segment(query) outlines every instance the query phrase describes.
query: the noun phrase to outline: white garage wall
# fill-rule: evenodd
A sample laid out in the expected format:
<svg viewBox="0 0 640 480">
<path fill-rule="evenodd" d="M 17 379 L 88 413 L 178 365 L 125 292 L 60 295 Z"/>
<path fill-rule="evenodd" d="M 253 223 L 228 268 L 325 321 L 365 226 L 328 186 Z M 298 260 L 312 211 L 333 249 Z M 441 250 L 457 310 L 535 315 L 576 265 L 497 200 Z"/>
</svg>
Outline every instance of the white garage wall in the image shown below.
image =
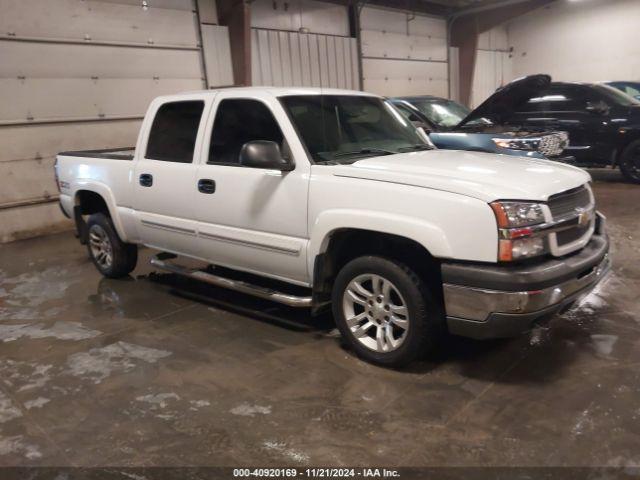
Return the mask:
<svg viewBox="0 0 640 480">
<path fill-rule="evenodd" d="M 193 0 L 17 0 L 0 0 L 0 181 L 0 242 L 67 228 L 71 225 L 64 220 L 55 202 L 58 194 L 53 177 L 53 164 L 56 153 L 67 150 L 129 146 L 135 144 L 139 123 L 151 99 L 158 95 L 203 88 L 204 73 L 198 17 Z M 215 0 L 199 0 L 206 8 L 203 21 L 215 22 Z M 225 50 L 215 35 L 205 35 L 205 46 L 211 46 L 212 58 L 216 58 L 216 51 Z M 223 82 L 215 74 L 207 65 L 210 83 Z M 204 25 L 214 30 L 220 26 Z M 229 56 L 227 72 L 231 70 Z"/>
<path fill-rule="evenodd" d="M 513 68 L 513 78 L 536 73 L 549 73 L 557 81 L 640 80 L 640 0 L 586 0 L 576 1 L 560 0 L 544 8 L 518 18 L 507 24 L 508 44 L 514 47 Z"/>
<path fill-rule="evenodd" d="M 512 60 L 509 51 L 507 32 L 506 27 L 501 26 L 481 34 L 478 39 L 478 47 L 471 96 L 471 108 L 475 108 L 494 92 L 497 88 L 509 82 L 512 78 Z"/>
<path fill-rule="evenodd" d="M 448 97 L 448 81 L 446 23 L 444 19 L 372 7 L 364 7 L 360 15 L 362 61 L 364 89 L 378 94 L 392 96 L 418 94 L 427 94 Z"/>
<path fill-rule="evenodd" d="M 287 86 L 306 86 L 359 89 L 359 76 L 356 39 L 349 37 L 348 12 L 345 6 L 309 0 L 283 1 L 270 1 L 258 0 L 251 5 L 252 25 L 252 85 Z"/>
</svg>

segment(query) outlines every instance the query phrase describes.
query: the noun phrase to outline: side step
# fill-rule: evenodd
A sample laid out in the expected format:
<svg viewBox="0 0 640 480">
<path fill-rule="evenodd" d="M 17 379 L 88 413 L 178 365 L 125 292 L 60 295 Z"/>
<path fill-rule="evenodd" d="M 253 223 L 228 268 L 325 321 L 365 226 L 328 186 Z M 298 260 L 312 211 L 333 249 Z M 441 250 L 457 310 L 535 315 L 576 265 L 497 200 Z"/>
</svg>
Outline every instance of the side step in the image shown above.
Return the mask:
<svg viewBox="0 0 640 480">
<path fill-rule="evenodd" d="M 188 277 L 214 285 L 257 297 L 273 301 L 293 307 L 312 307 L 312 296 L 305 297 L 288 294 L 238 280 L 234 280 L 197 270 L 191 269 L 174 264 L 166 261 L 168 256 L 170 258 L 174 256 L 159 254 L 152 258 L 150 263 L 160 269 L 176 274 Z"/>
</svg>

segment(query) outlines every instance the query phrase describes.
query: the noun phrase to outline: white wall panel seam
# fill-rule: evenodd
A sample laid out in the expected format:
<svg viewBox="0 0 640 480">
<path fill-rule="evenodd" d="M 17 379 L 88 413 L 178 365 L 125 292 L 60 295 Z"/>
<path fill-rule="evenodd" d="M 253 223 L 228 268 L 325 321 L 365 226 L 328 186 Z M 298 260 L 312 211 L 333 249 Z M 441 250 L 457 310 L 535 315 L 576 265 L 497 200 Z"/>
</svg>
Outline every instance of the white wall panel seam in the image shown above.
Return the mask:
<svg viewBox="0 0 640 480">
<path fill-rule="evenodd" d="M 187 46 L 167 44 L 155 44 L 112 41 L 77 40 L 69 39 L 55 39 L 40 37 L 17 37 L 0 34 L 0 41 L 9 42 L 41 43 L 50 44 L 75 45 L 98 46 L 114 46 L 126 48 L 157 49 L 155 50 L 176 50 L 199 51 L 200 47 L 196 45 L 192 46 Z"/>
</svg>

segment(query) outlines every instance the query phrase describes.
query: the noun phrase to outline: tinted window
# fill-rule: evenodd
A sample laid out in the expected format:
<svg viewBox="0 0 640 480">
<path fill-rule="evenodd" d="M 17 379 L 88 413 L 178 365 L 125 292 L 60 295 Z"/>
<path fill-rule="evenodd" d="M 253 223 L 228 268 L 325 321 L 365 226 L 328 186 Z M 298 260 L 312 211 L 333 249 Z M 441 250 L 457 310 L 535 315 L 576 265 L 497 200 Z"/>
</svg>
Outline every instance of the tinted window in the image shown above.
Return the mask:
<svg viewBox="0 0 640 480">
<path fill-rule="evenodd" d="M 395 103 L 394 101 L 393 105 L 397 108 L 412 122 L 423 122 L 423 120 L 409 107 L 402 103 Z"/>
<path fill-rule="evenodd" d="M 539 95 L 528 100 L 521 111 L 526 112 L 541 112 L 548 111 L 552 112 L 575 111 L 581 111 L 585 109 L 587 101 L 586 93 L 583 88 L 576 86 L 575 88 L 569 87 L 553 87 L 543 92 Z"/>
<path fill-rule="evenodd" d="M 638 100 L 624 93 L 617 89 L 607 85 L 595 84 L 592 88 L 594 93 L 593 95 L 599 100 L 603 101 L 609 105 L 616 105 L 627 106 L 640 104 Z"/>
<path fill-rule="evenodd" d="M 191 163 L 193 159 L 194 148 L 197 136 L 200 121 L 204 106 L 204 101 L 185 101 L 179 102 L 166 103 L 159 108 L 153 122 L 147 146 L 146 158 L 174 162 Z"/>
<path fill-rule="evenodd" d="M 283 149 L 283 135 L 278 124 L 269 108 L 260 101 L 245 99 L 227 99 L 220 102 L 216 115 L 213 128 L 208 163 L 239 164 L 239 156 L 242 146 L 249 141 L 264 140 L 276 142 Z"/>
<path fill-rule="evenodd" d="M 469 108 L 450 100 L 416 99 L 411 101 L 412 105 L 425 115 L 431 122 L 441 127 L 453 127 L 459 124 L 470 112 Z M 486 119 L 483 123 L 489 123 Z"/>
<path fill-rule="evenodd" d="M 607 85 L 612 86 L 628 95 L 636 98 L 640 97 L 640 82 L 612 82 Z"/>
</svg>

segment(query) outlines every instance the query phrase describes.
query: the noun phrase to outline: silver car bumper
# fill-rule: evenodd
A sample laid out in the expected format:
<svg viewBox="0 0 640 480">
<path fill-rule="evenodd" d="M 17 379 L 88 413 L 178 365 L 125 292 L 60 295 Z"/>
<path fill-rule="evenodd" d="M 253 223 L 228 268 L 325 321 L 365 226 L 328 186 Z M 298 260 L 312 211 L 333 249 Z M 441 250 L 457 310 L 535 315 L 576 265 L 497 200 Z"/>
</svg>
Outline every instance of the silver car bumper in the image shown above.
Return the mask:
<svg viewBox="0 0 640 480">
<path fill-rule="evenodd" d="M 480 321 L 484 321 L 493 313 L 523 314 L 536 312 L 557 304 L 568 298 L 580 293 L 586 294 L 594 288 L 610 269 L 610 262 L 608 254 L 603 261 L 589 273 L 582 277 L 569 280 L 552 287 L 540 290 L 511 292 L 476 288 L 448 284 L 444 284 L 444 296 L 447 315 L 462 318 Z"/>
<path fill-rule="evenodd" d="M 564 262 L 555 260 L 537 266 L 499 272 L 497 267 L 489 267 L 487 272 L 481 274 L 482 266 L 472 270 L 468 266 L 456 267 L 468 269 L 461 276 L 475 275 L 472 282 L 482 283 L 483 274 L 489 289 L 482 286 L 447 282 L 448 277 L 460 280 L 461 274 L 454 269 L 443 266 L 443 293 L 448 326 L 451 333 L 477 338 L 490 338 L 511 336 L 527 330 L 540 321 L 568 308 L 592 290 L 609 272 L 611 264 L 608 252 L 608 239 L 604 235 L 593 238 L 588 248 Z"/>
</svg>

